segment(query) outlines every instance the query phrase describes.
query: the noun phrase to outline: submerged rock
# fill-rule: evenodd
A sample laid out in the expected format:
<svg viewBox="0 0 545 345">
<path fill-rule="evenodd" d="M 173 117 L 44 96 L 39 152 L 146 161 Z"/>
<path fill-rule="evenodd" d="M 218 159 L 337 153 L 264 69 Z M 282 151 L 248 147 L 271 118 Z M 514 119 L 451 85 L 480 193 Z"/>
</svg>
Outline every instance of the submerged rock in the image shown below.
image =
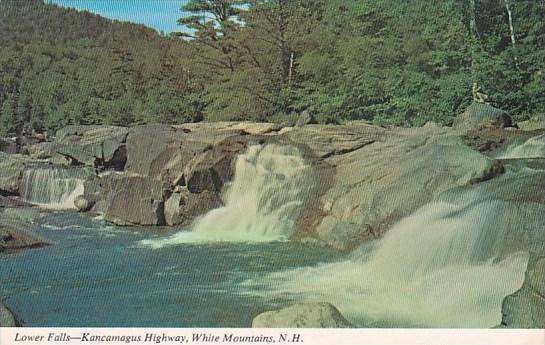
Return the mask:
<svg viewBox="0 0 545 345">
<path fill-rule="evenodd" d="M 354 326 L 343 317 L 336 307 L 328 303 L 302 303 L 290 306 L 286 308 L 275 311 L 270 311 L 262 313 L 255 317 L 252 323 L 252 328 L 353 328 Z"/>
<path fill-rule="evenodd" d="M 33 234 L 29 232 L 15 229 L 11 227 L 0 225 L 0 252 L 17 250 L 31 248 L 35 248 L 45 246 L 47 243 L 38 238 Z"/>
<path fill-rule="evenodd" d="M 17 327 L 21 326 L 21 325 L 19 321 L 9 309 L 0 302 L 0 327 Z"/>
</svg>

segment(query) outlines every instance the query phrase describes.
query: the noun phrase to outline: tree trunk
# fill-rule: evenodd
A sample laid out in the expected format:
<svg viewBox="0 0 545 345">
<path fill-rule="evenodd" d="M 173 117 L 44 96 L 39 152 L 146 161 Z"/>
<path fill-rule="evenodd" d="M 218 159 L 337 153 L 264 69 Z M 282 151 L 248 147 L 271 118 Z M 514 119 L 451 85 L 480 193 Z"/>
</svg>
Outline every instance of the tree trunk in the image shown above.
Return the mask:
<svg viewBox="0 0 545 345">
<path fill-rule="evenodd" d="M 512 13 L 509 5 L 509 1 L 508 0 L 504 0 L 506 10 L 508 14 L 509 25 L 510 31 L 510 33 L 511 41 L 514 48 L 515 46 L 516 41 L 515 36 L 513 22 Z"/>
<path fill-rule="evenodd" d="M 473 101 L 479 101 L 477 94 L 480 89 L 478 85 L 476 74 L 476 48 L 478 40 L 478 32 L 476 24 L 476 11 L 475 0 L 470 0 L 469 5 L 470 3 L 469 13 L 470 29 L 471 51 L 471 71 L 472 91 L 472 95 Z"/>
<path fill-rule="evenodd" d="M 505 7 L 508 15 L 508 19 L 510 32 L 510 36 L 513 49 L 514 48 L 515 48 L 516 41 L 513 23 L 513 18 L 511 9 L 509 4 L 509 0 L 504 0 Z M 517 70 L 521 69 L 519 68 L 518 57 L 516 56 L 516 52 L 514 52 L 515 56 L 514 55 L 515 68 L 516 66 Z"/>
</svg>

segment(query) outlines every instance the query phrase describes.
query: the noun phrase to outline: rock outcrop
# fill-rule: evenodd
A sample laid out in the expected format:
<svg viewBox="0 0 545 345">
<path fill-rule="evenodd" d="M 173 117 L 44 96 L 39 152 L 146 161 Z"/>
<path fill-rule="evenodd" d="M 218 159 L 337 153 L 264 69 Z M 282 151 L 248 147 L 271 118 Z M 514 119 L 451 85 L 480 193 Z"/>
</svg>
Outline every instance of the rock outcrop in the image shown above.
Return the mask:
<svg viewBox="0 0 545 345">
<path fill-rule="evenodd" d="M 31 162 L 31 159 L 26 156 L 21 155 L 17 154 L 7 154 L 3 152 L 0 152 L 0 194 L 9 195 L 18 194 L 20 185 L 20 180 L 22 176 L 23 171 L 27 165 Z"/>
<path fill-rule="evenodd" d="M 102 185 L 104 196 L 103 200 L 106 204 L 105 219 L 113 223 L 124 226 L 129 225 L 165 225 L 164 214 L 164 206 L 162 186 L 160 182 L 145 177 L 137 176 L 120 176 L 112 175 L 102 179 Z"/>
<path fill-rule="evenodd" d="M 335 168 L 335 175 L 330 187 L 321 198 L 321 209 L 323 218 L 316 229 L 316 236 L 331 246 L 343 250 L 352 249 L 365 240 L 379 236 L 394 223 L 408 215 L 440 193 L 454 187 L 468 185 L 489 179 L 502 173 L 504 169 L 500 163 L 466 147 L 456 135 L 450 135 L 447 131 L 435 129 L 422 130 L 404 129 L 390 130 L 382 133 L 375 129 L 365 129 L 366 135 L 357 136 L 362 144 L 367 136 L 369 143 L 330 157 L 325 161 Z"/>
<path fill-rule="evenodd" d="M 354 326 L 343 317 L 336 307 L 328 303 L 302 303 L 290 306 L 286 308 L 275 311 L 270 311 L 262 313 L 255 317 L 252 323 L 252 328 L 353 328 Z"/>
<path fill-rule="evenodd" d="M 36 143 L 25 147 L 26 152 L 34 159 L 47 159 L 52 163 L 61 165 L 78 166 L 84 166 L 107 169 L 111 169 L 122 170 L 126 162 L 126 156 L 125 143 L 128 133 L 128 129 L 123 127 L 109 126 L 68 126 L 58 131 L 54 141 Z"/>
<path fill-rule="evenodd" d="M 71 165 L 84 165 L 94 167 L 101 167 L 119 169 L 124 167 L 126 160 L 125 142 L 128 134 L 128 128 L 110 126 L 69 126 L 60 130 L 56 133 L 55 144 L 52 148 L 55 153 L 64 157 L 69 161 Z"/>
</svg>

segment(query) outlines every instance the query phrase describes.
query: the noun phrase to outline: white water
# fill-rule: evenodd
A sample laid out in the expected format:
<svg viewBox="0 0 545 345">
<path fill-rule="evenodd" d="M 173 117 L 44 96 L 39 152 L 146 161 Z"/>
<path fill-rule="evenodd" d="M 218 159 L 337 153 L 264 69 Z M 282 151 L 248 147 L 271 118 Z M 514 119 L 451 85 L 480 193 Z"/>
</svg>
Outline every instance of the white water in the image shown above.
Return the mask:
<svg viewBox="0 0 545 345">
<path fill-rule="evenodd" d="M 522 284 L 527 261 L 527 253 L 515 253 L 499 260 L 495 254 L 495 241 L 500 240 L 508 229 L 499 215 L 509 210 L 501 202 L 487 202 L 471 205 L 436 201 L 425 206 L 393 227 L 374 249 L 368 252 L 369 246 L 360 248 L 348 261 L 297 269 L 271 274 L 257 282 L 247 281 L 245 287 L 267 299 L 288 298 L 298 301 L 326 301 L 336 305 L 345 316 L 360 326 L 369 327 L 490 327 L 499 324 L 501 319 L 501 303 L 504 297 L 518 289 Z"/>
<path fill-rule="evenodd" d="M 247 152 L 237 157 L 234 179 L 225 192 L 225 206 L 211 211 L 194 223 L 192 232 L 181 232 L 167 239 L 143 241 L 144 245 L 156 248 L 182 243 L 210 241 L 249 242 L 281 241 L 287 240 L 294 230 L 295 222 L 307 195 L 309 186 L 313 183 L 309 168 L 305 163 L 298 150 L 293 147 L 271 144 L 263 146 L 253 146 L 248 148 Z"/>
<path fill-rule="evenodd" d="M 89 174 L 84 170 L 80 170 L 49 167 L 39 167 L 35 168 L 30 168 L 24 171 L 22 181 L 21 196 L 24 200 L 48 209 L 75 209 L 74 202 L 76 198 L 84 193 L 84 183 L 85 177 Z"/>
<path fill-rule="evenodd" d="M 533 137 L 522 143 L 518 143 L 510 145 L 505 152 L 498 158 L 505 159 L 530 158 L 545 158 L 545 134 L 539 136 Z"/>
</svg>

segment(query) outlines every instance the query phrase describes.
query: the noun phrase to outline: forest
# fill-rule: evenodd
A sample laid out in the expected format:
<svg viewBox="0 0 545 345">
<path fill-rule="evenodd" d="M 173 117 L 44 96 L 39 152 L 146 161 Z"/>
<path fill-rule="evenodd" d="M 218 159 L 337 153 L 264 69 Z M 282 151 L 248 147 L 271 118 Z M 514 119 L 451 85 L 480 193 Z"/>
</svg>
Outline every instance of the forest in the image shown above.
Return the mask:
<svg viewBox="0 0 545 345">
<path fill-rule="evenodd" d="M 304 111 L 310 112 L 319 123 L 341 123 L 352 120 L 365 120 L 381 126 L 420 126 L 431 120 L 448 126 L 475 98 L 507 111 L 518 121 L 545 117 L 545 2 L 538 0 L 412 0 L 192 0 L 180 5 L 180 31 L 168 35 L 140 25 L 109 20 L 93 14 L 64 8 L 37 0 L 2 0 L 0 4 L 0 135 L 17 135 L 28 131 L 51 132 L 69 124 L 107 124 L 128 126 L 152 122 L 173 123 L 237 120 L 292 122 Z"/>
</svg>

